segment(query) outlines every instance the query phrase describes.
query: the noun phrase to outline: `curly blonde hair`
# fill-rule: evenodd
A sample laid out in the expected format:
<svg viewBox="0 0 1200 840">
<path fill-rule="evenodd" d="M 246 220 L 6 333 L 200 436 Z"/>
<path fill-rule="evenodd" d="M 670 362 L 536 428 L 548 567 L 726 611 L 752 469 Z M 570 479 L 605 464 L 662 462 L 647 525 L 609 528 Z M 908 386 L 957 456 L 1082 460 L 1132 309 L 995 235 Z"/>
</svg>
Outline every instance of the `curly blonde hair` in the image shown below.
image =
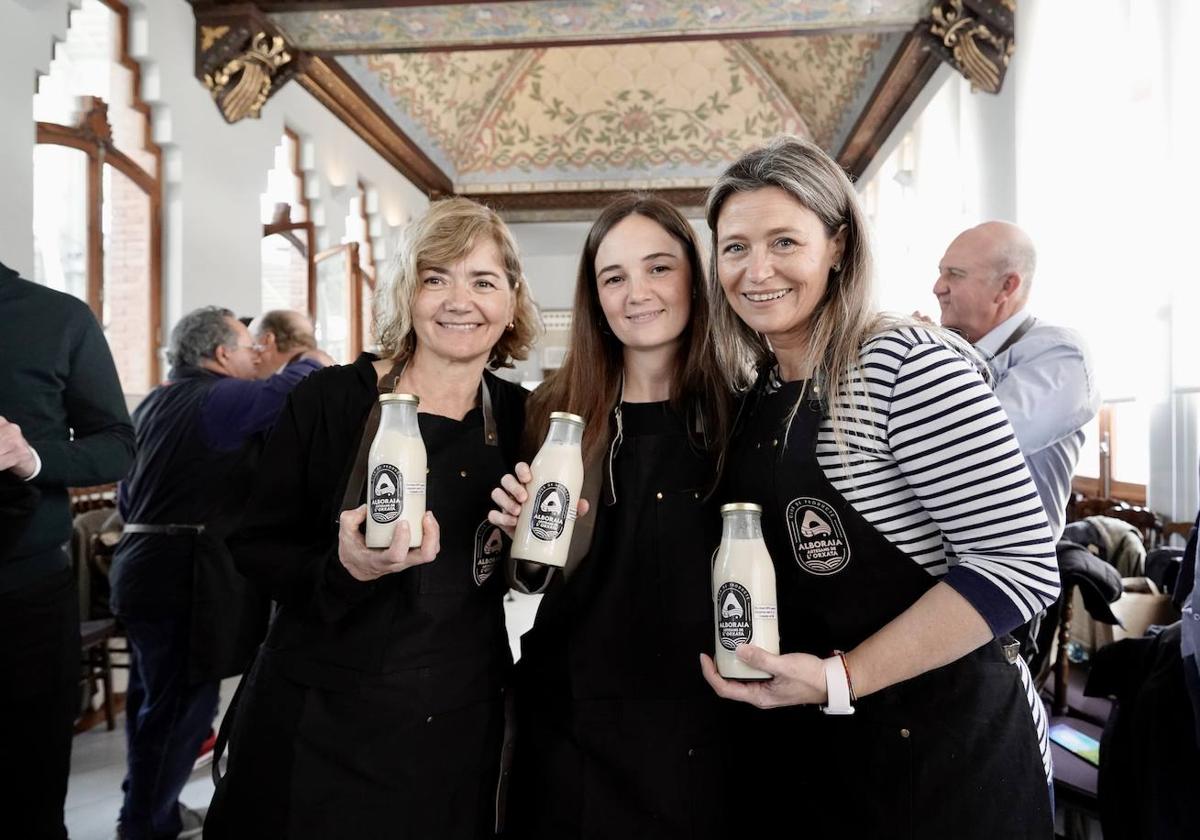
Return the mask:
<svg viewBox="0 0 1200 840">
<path fill-rule="evenodd" d="M 411 311 L 420 286 L 420 270 L 432 265 L 448 265 L 465 257 L 483 237 L 490 237 L 498 249 L 506 279 L 515 297 L 512 329 L 507 329 L 493 347 L 488 362 L 489 368 L 512 367 L 514 362 L 526 359 L 540 329 L 540 321 L 521 267 L 517 246 L 511 231 L 495 211 L 468 198 L 454 197 L 432 203 L 426 213 L 405 228 L 385 274 L 385 280 L 374 299 L 374 318 L 380 346 L 380 357 L 402 363 L 411 358 L 417 345 Z"/>
</svg>

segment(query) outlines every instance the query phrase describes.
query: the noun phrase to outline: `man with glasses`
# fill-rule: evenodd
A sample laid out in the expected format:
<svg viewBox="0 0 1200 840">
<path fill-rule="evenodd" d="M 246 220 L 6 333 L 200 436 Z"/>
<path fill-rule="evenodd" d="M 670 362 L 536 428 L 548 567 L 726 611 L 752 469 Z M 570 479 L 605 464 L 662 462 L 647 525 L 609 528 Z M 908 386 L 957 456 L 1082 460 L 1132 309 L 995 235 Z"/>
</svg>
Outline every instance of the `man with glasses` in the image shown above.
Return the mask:
<svg viewBox="0 0 1200 840">
<path fill-rule="evenodd" d="M 203 817 L 177 802 L 217 711 L 220 679 L 242 672 L 265 631 L 269 604 L 236 572 L 225 544 L 249 496 L 262 443 L 283 408 L 289 392 L 305 377 L 332 360 L 314 349 L 269 378 L 258 379 L 261 348 L 230 310 L 207 306 L 185 315 L 171 332 L 169 356 L 172 368 L 167 381 L 149 394 L 132 415 L 139 449 L 133 468 L 119 490 L 119 510 L 126 524 L 111 569 L 112 608 L 125 626 L 131 649 L 130 681 L 127 698 L 127 769 L 117 836 L 131 840 L 199 836 Z"/>
</svg>

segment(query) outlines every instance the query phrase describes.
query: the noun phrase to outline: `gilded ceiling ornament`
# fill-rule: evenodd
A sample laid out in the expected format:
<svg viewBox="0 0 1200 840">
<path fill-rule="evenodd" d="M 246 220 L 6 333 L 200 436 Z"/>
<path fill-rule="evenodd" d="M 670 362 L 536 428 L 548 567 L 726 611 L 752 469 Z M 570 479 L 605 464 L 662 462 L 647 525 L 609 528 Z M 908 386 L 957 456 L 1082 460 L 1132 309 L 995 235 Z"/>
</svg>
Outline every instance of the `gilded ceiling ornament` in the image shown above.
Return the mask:
<svg viewBox="0 0 1200 840">
<path fill-rule="evenodd" d="M 1013 35 L 1013 16 L 1015 12 L 1015 0 L 1000 0 L 996 2 L 953 0 L 940 0 L 931 9 L 928 30 L 933 39 L 935 50 L 958 70 L 975 88 L 991 93 L 998 93 L 1015 47 Z"/>
<path fill-rule="evenodd" d="M 275 76 L 294 58 L 286 49 L 283 39 L 278 36 L 268 37 L 264 32 L 258 32 L 253 38 L 248 49 L 228 61 L 216 71 L 204 74 L 204 82 L 210 91 L 227 122 L 233 123 L 247 117 L 259 117 L 261 109 L 272 92 Z"/>
<path fill-rule="evenodd" d="M 224 36 L 231 28 L 227 25 L 219 26 L 201 26 L 201 51 L 205 52 L 212 48 L 215 42 Z"/>
</svg>

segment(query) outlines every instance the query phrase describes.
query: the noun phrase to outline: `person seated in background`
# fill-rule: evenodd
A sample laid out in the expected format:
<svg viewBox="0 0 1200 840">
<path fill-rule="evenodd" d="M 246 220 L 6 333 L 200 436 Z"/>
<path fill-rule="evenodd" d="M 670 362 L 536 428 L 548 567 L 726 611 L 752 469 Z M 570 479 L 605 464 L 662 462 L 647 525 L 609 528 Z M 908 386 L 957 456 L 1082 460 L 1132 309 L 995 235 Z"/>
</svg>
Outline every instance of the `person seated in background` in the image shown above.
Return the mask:
<svg viewBox="0 0 1200 840">
<path fill-rule="evenodd" d="M 131 839 L 198 836 L 202 818 L 180 806 L 177 800 L 217 712 L 220 679 L 242 672 L 265 633 L 268 603 L 235 570 L 224 541 L 242 516 L 266 432 L 274 425 L 289 393 L 305 376 L 333 361 L 318 350 L 305 351 L 297 362 L 265 380 L 259 378 L 259 351 L 248 330 L 228 309 L 205 307 L 185 315 L 171 332 L 169 355 L 172 366 L 168 379 L 145 398 L 133 415 L 138 453 L 131 471 L 119 488 L 119 510 L 126 524 L 110 572 L 112 610 L 125 625 L 131 657 L 127 707 L 127 769 L 117 837 Z"/>
<path fill-rule="evenodd" d="M 317 349 L 314 327 L 308 315 L 294 310 L 271 310 L 256 318 L 249 326 L 250 332 L 260 349 L 258 377 L 264 379 L 280 371 L 286 366 L 301 359 L 306 352 Z"/>
<path fill-rule="evenodd" d="M 1055 542 L 1062 536 L 1071 481 L 1085 437 L 1082 428 L 1096 416 L 1100 402 L 1089 354 L 1081 335 L 1069 329 L 1050 325 L 1029 313 L 1028 303 L 1036 265 L 1036 250 L 1030 237 L 1015 224 L 991 220 L 962 233 L 952 241 L 939 264 L 939 274 L 932 290 L 940 305 L 942 326 L 960 333 L 987 359 L 994 378 L 994 391 L 1009 418 L 1047 514 Z"/>
</svg>

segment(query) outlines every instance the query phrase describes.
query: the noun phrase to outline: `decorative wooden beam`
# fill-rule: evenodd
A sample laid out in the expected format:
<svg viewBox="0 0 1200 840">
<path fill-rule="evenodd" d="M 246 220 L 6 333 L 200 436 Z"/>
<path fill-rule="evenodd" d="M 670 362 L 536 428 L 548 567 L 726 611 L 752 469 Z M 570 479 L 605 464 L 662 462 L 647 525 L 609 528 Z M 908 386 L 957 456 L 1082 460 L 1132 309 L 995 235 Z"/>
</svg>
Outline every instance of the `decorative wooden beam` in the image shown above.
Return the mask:
<svg viewBox="0 0 1200 840">
<path fill-rule="evenodd" d="M 205 83 L 226 120 L 231 123 L 248 117 L 257 119 L 265 102 L 284 84 L 293 78 L 422 191 L 435 198 L 453 192 L 452 181 L 333 60 L 312 56 L 289 45 L 254 3 L 216 3 L 194 2 L 196 18 L 196 75 Z"/>
<path fill-rule="evenodd" d="M 305 56 L 299 83 L 415 185 L 432 198 L 453 194 L 451 178 L 426 155 L 334 60 L 313 56 Z"/>
<path fill-rule="evenodd" d="M 296 73 L 299 67 L 299 55 L 252 5 L 196 9 L 196 44 L 195 71 L 198 78 L 204 83 L 227 122 L 234 123 L 246 118 L 258 118 L 266 101 Z"/>
<path fill-rule="evenodd" d="M 490 193 L 464 193 L 465 196 L 491 207 L 510 220 L 558 220 L 590 219 L 595 217 L 595 212 L 616 198 L 634 191 L 630 190 L 592 190 L 585 191 Z M 702 188 L 653 189 L 654 194 L 665 199 L 680 209 L 695 210 L 704 206 L 707 190 Z"/>
<path fill-rule="evenodd" d="M 1015 14 L 1016 0 L 938 0 L 932 7 L 929 18 L 922 22 L 925 39 L 936 56 L 952 66 L 971 83 L 973 89 L 995 94 L 1000 90 L 1015 47 Z"/>
<path fill-rule="evenodd" d="M 855 124 L 837 157 L 838 161 L 855 180 L 862 175 L 901 118 L 936 71 L 939 61 L 925 42 L 922 29 L 918 28 L 906 36 L 881 79 L 866 107 Z"/>
</svg>

